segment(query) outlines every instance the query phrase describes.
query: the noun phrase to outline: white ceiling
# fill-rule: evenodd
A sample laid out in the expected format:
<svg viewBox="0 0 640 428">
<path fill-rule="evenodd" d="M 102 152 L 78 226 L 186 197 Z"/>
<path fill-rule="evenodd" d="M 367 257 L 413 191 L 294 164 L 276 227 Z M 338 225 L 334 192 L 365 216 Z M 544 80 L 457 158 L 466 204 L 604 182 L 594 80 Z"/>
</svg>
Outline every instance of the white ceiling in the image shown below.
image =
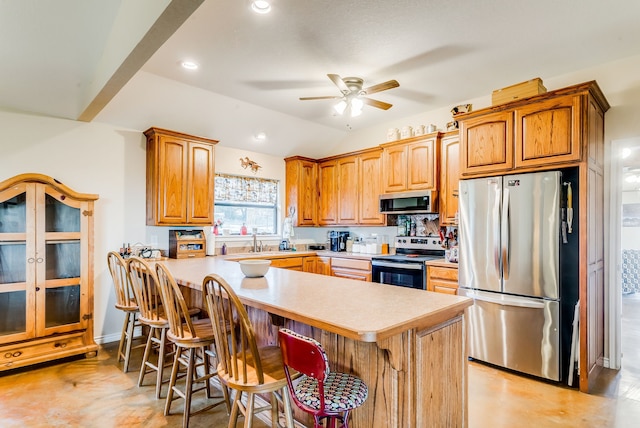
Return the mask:
<svg viewBox="0 0 640 428">
<path fill-rule="evenodd" d="M 549 78 L 640 53 L 640 0 L 548 0 L 526 1 L 500 0 L 397 0 L 393 1 L 349 0 L 274 0 L 271 15 L 252 14 L 248 0 L 19 0 L 0 0 L 0 109 L 72 119 L 91 120 L 142 130 L 154 125 L 221 140 L 220 144 L 282 156 L 297 154 L 317 157 L 330 152 L 348 133 L 388 121 L 400 119 L 490 94 L 492 90 L 536 77 Z M 400 87 L 371 96 L 394 105 L 386 112 L 366 105 L 362 115 L 354 119 L 331 115 L 332 100 L 300 101 L 298 97 L 340 95 L 326 73 L 365 78 L 365 87 L 396 78 Z M 259 147 L 250 137 L 259 130 L 268 132 L 268 143 Z M 178 65 L 185 58 L 201 64 L 197 71 L 186 71 Z"/>
</svg>

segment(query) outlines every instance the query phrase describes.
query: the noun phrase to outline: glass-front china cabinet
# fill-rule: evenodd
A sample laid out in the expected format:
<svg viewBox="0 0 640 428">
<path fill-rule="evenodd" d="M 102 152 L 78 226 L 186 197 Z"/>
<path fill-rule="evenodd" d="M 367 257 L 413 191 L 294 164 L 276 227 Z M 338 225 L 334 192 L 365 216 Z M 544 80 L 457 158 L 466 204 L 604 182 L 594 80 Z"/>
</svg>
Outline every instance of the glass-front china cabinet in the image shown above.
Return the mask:
<svg viewBox="0 0 640 428">
<path fill-rule="evenodd" d="M 0 371 L 78 354 L 93 355 L 97 349 L 93 336 L 93 206 L 98 195 L 77 193 L 49 176 L 37 174 L 22 174 L 0 183 Z"/>
</svg>

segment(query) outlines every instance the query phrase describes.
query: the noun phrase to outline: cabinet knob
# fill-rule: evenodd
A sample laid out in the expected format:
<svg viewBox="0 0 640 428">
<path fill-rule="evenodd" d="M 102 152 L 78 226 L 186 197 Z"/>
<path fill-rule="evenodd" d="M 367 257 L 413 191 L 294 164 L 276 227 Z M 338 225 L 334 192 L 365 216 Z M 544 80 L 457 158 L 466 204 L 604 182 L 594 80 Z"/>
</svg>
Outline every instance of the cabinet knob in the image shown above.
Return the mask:
<svg viewBox="0 0 640 428">
<path fill-rule="evenodd" d="M 27 259 L 28 263 L 33 263 L 35 262 L 35 258 L 31 257 Z"/>
<path fill-rule="evenodd" d="M 36 259 L 37 264 L 38 263 L 42 263 L 43 262 L 43 258 L 40 257 Z"/>
</svg>

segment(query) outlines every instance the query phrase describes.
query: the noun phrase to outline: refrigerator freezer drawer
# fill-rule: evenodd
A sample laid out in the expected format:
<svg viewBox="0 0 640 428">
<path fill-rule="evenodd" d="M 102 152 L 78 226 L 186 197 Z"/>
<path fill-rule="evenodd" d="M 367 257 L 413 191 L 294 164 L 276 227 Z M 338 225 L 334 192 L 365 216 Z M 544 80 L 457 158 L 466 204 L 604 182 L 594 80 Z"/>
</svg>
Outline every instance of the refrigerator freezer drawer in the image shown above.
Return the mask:
<svg viewBox="0 0 640 428">
<path fill-rule="evenodd" d="M 460 288 L 458 294 L 473 298 L 475 304 L 469 308 L 468 317 L 469 321 L 468 340 L 469 357 L 524 373 L 560 382 L 559 301 L 538 299 L 485 292 Z"/>
</svg>

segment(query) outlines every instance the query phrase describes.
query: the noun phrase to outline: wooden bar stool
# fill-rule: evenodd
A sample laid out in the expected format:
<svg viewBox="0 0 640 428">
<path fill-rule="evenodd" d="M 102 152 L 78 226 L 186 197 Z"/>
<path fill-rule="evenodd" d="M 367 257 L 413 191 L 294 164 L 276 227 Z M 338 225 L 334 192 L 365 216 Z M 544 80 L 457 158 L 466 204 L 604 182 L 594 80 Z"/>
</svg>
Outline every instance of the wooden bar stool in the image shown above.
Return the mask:
<svg viewBox="0 0 640 428">
<path fill-rule="evenodd" d="M 137 257 L 131 257 L 128 262 L 129 274 L 140 312 L 139 319 L 141 323 L 149 328 L 149 332 L 142 361 L 138 382 L 138 386 L 142 386 L 144 378 L 148 373 L 156 372 L 156 398 L 160 398 L 166 359 L 173 357 L 174 345 L 166 340 L 166 334 L 170 326 L 162 306 L 161 293 L 159 288 L 155 270 L 149 266 L 147 262 Z M 151 359 L 151 353 L 157 353 L 157 358 L 155 362 Z M 200 310 L 195 310 L 196 315 Z"/>
<path fill-rule="evenodd" d="M 132 349 L 144 346 L 144 344 L 133 346 L 134 340 L 144 336 L 134 337 L 134 332 L 135 328 L 141 325 L 138 319 L 139 313 L 139 308 L 132 289 L 128 271 L 128 263 L 118 252 L 112 251 L 107 254 L 107 263 L 114 284 L 116 300 L 115 307 L 125 313 L 125 317 L 118 349 L 118 355 L 117 362 L 124 361 L 123 371 L 126 373 L 128 370 Z"/>
<path fill-rule="evenodd" d="M 349 374 L 330 371 L 327 356 L 320 343 L 312 338 L 304 336 L 287 329 L 280 329 L 279 334 L 279 341 L 289 390 L 296 405 L 303 410 L 313 415 L 314 419 L 314 428 L 321 427 L 322 419 L 328 419 L 328 427 L 335 427 L 336 420 L 340 420 L 343 428 L 348 428 L 348 419 L 350 411 L 362 405 L 366 400 L 368 393 L 367 385 L 359 378 Z M 292 369 L 304 375 L 293 385 Z"/>
<path fill-rule="evenodd" d="M 209 349 L 215 342 L 211 321 L 207 319 L 192 321 L 185 300 L 174 278 L 163 264 L 157 262 L 156 271 L 159 285 L 162 292 L 163 304 L 169 324 L 169 329 L 167 336 L 177 347 L 174 358 L 164 414 L 169 416 L 174 393 L 179 397 L 184 399 L 183 427 L 188 427 L 191 410 L 191 402 L 192 394 L 204 389 L 208 398 L 212 398 L 210 389 L 210 379 L 218 374 L 212 369 L 209 359 L 215 358 L 215 354 Z M 224 403 L 228 412 L 230 409 L 229 396 L 226 388 L 221 382 L 223 395 L 222 399 L 193 413 L 203 412 Z M 186 369 L 185 384 L 182 390 L 176 385 L 179 370 L 182 365 Z M 194 388 L 196 383 L 205 383 L 200 388 Z M 199 377 L 197 371 L 200 367 L 203 372 Z"/>
<path fill-rule="evenodd" d="M 216 274 L 206 276 L 203 283 L 203 292 L 215 334 L 215 342 L 219 361 L 217 371 L 222 382 L 230 388 L 236 391 L 228 427 L 236 428 L 239 411 L 245 418 L 244 427 L 251 427 L 254 413 L 271 410 L 272 427 L 278 427 L 278 402 L 282 403 L 287 427 L 294 428 L 292 412 L 289 395 L 287 391 L 287 378 L 284 372 L 280 350 L 277 346 L 257 347 L 255 333 L 245 308 L 233 290 L 225 280 Z M 255 409 L 254 400 L 255 394 L 266 394 L 271 393 L 271 404 Z M 242 402 L 242 394 L 247 393 L 246 407 Z"/>
</svg>

